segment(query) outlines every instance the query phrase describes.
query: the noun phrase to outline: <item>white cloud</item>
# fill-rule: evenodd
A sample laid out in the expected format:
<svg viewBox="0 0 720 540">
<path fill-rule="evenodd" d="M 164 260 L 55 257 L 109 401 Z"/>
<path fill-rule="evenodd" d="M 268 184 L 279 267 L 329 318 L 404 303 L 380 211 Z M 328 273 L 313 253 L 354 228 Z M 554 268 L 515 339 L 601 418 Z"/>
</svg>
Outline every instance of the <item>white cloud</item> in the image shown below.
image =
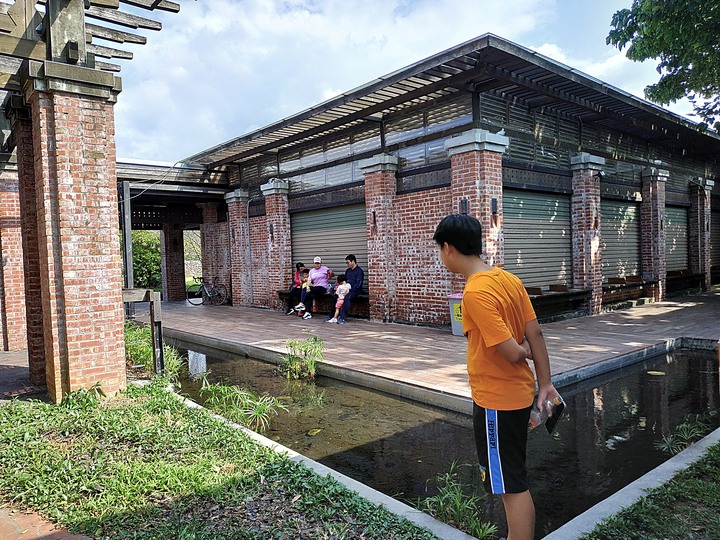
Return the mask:
<svg viewBox="0 0 720 540">
<path fill-rule="evenodd" d="M 180 14 L 163 14 L 163 30 L 158 33 L 147 32 L 148 44 L 134 49 L 135 59 L 123 65 L 124 90 L 116 107 L 118 156 L 171 162 L 178 160 L 293 114 L 374 79 L 487 32 L 491 32 L 524 45 L 531 44 L 536 33 L 557 27 L 564 0 L 294 0 L 201 0 L 183 2 Z M 648 78 L 602 43 L 593 57 L 568 58 L 561 28 L 541 48 L 544 54 L 623 88 L 640 93 Z"/>
</svg>

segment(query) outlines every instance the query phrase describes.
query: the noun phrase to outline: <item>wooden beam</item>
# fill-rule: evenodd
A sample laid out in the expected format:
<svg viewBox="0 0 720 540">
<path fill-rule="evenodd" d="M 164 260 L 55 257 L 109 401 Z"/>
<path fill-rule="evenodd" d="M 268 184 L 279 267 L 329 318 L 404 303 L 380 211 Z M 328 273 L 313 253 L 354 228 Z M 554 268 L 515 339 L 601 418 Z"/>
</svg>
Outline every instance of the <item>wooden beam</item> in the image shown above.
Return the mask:
<svg viewBox="0 0 720 540">
<path fill-rule="evenodd" d="M 33 41 L 8 35 L 0 35 L 0 55 L 6 55 L 18 58 L 27 58 L 37 60 L 45 60 L 46 55 L 45 50 L 46 50 L 45 43 Z"/>
<path fill-rule="evenodd" d="M 121 66 L 114 64 L 104 62 L 100 61 L 96 61 L 95 66 L 99 69 L 103 71 L 112 72 L 120 72 L 121 70 Z"/>
<path fill-rule="evenodd" d="M 86 31 L 95 37 L 118 43 L 124 43 L 147 44 L 147 37 L 106 27 L 96 25 L 89 23 L 85 23 Z"/>
<path fill-rule="evenodd" d="M 90 5 L 103 8 L 114 9 L 119 9 L 119 0 L 90 0 Z"/>
<path fill-rule="evenodd" d="M 114 10 L 94 7 L 91 7 L 85 10 L 86 16 L 122 26 L 136 29 L 143 28 L 153 30 L 162 30 L 162 25 L 160 22 Z"/>
<path fill-rule="evenodd" d="M 156 9 L 176 13 L 180 11 L 180 4 L 174 2 L 163 0 L 120 0 L 121 3 L 144 8 L 151 10 L 155 10 Z"/>
<path fill-rule="evenodd" d="M 98 45 L 90 44 L 86 46 L 87 51 L 93 53 L 97 56 L 110 59 L 110 58 L 133 59 L 133 53 L 131 52 L 113 48 Z"/>
</svg>

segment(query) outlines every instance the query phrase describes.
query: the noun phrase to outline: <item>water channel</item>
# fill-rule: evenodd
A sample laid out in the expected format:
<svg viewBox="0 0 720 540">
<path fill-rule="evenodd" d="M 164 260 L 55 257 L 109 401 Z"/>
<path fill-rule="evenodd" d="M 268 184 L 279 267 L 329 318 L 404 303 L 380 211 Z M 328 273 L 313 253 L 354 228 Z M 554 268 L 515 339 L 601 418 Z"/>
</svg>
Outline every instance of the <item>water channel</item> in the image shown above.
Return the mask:
<svg viewBox="0 0 720 540">
<path fill-rule="evenodd" d="M 718 352 L 681 349 L 560 389 L 569 408 L 552 436 L 539 428 L 530 433 L 528 448 L 528 466 L 538 517 L 535 537 L 539 539 L 665 461 L 669 457 L 654 446 L 689 415 L 718 409 Z M 208 380 L 233 384 L 282 398 L 290 408 L 273 419 L 267 437 L 404 502 L 435 493 L 427 481 L 449 470 L 452 462 L 476 464 L 471 417 L 424 405 L 327 378 L 319 378 L 314 385 L 292 384 L 277 374 L 275 365 L 218 351 L 197 349 L 188 353 L 191 374 L 209 371 Z M 486 510 L 493 521 L 503 521 L 499 501 L 488 501 Z M 191 378 L 182 382 L 183 391 L 196 400 L 199 383 Z"/>
</svg>

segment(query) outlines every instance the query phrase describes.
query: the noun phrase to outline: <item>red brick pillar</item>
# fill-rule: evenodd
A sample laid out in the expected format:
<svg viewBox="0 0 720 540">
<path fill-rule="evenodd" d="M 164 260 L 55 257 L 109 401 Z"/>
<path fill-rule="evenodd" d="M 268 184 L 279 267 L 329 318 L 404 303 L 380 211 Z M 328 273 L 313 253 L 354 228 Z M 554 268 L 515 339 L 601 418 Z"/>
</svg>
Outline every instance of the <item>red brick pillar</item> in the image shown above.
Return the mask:
<svg viewBox="0 0 720 540">
<path fill-rule="evenodd" d="M 20 350 L 27 348 L 25 302 L 25 284 L 24 279 L 19 187 L 17 168 L 15 165 L 5 164 L 0 169 L 0 343 L 0 347 L 5 351 Z"/>
<path fill-rule="evenodd" d="M 604 158 L 591 155 L 584 152 L 571 157 L 571 168 L 573 172 L 572 187 L 571 211 L 573 258 L 573 287 L 591 289 L 592 293 L 588 308 L 590 314 L 601 313 L 602 301 L 601 211 L 600 172 L 605 162 Z"/>
<path fill-rule="evenodd" d="M 118 79 L 107 73 L 72 65 L 30 61 L 22 68 L 24 96 L 31 109 L 32 140 L 39 254 L 39 269 L 42 306 L 44 347 L 48 393 L 52 401 L 59 401 L 71 391 L 99 383 L 105 393 L 112 394 L 126 386 L 121 256 L 120 250 L 113 106 L 119 89 Z M 24 201 L 21 212 L 32 214 L 32 201 Z M 21 182 L 27 182 L 30 172 L 21 172 Z M 19 152 L 26 152 L 27 145 L 18 146 Z M 25 168 L 27 156 L 21 158 Z"/>
<path fill-rule="evenodd" d="M 508 137 L 479 129 L 473 129 L 446 141 L 445 147 L 451 160 L 451 192 L 453 212 L 470 214 L 481 222 L 483 239 L 483 259 L 487 264 L 500 267 L 504 266 L 504 254 L 502 184 L 502 156 L 509 144 Z M 465 281 L 460 277 L 456 277 L 453 284 L 457 290 L 462 290 Z"/>
<path fill-rule="evenodd" d="M 231 272 L 231 278 L 232 304 L 240 306 L 250 306 L 252 302 L 252 273 L 249 220 L 249 193 L 244 190 L 238 189 L 225 195 L 225 199 L 228 206 L 228 220 Z"/>
<path fill-rule="evenodd" d="M 710 268 L 711 264 L 710 251 L 710 232 L 711 192 L 714 185 L 713 181 L 698 177 L 695 182 L 690 184 L 689 234 L 689 247 L 690 269 L 693 273 L 705 275 L 703 289 L 709 288 L 711 275 Z"/>
<path fill-rule="evenodd" d="M 653 297 L 655 301 L 664 300 L 666 293 L 666 280 L 667 276 L 665 250 L 665 186 L 669 175 L 668 171 L 654 168 L 645 168 L 642 172 L 641 232 L 641 263 L 643 279 L 656 281 L 657 285 L 653 289 Z"/>
<path fill-rule="evenodd" d="M 265 199 L 267 234 L 267 250 L 268 256 L 267 265 L 269 286 L 267 304 L 274 309 L 280 309 L 284 307 L 276 291 L 289 289 L 292 274 L 291 233 L 288 196 L 289 190 L 289 182 L 277 179 L 273 179 L 260 187 Z"/>
<path fill-rule="evenodd" d="M 160 237 L 161 243 L 161 265 L 162 281 L 163 299 L 167 301 L 173 301 L 184 300 L 186 296 L 184 259 L 184 242 L 183 229 L 178 225 L 168 224 L 164 224 L 162 230 Z"/>
<path fill-rule="evenodd" d="M 46 386 L 43 314 L 40 269 L 40 259 L 38 237 L 38 223 L 36 205 L 33 135 L 31 112 L 20 95 L 16 95 L 10 101 L 10 106 L 6 111 L 12 121 L 17 150 L 20 212 L 23 248 L 24 285 L 25 295 L 26 340 L 28 353 L 30 380 L 34 385 Z"/>
<path fill-rule="evenodd" d="M 201 234 L 201 250 L 202 274 L 210 283 L 215 278 L 219 278 L 216 261 L 216 229 L 218 222 L 217 203 L 199 203 L 196 205 L 202 209 L 203 221 L 200 228 Z"/>
<path fill-rule="evenodd" d="M 398 157 L 386 154 L 379 154 L 360 163 L 360 167 L 364 174 L 368 254 L 368 266 L 367 271 L 370 319 L 389 322 L 395 318 L 394 308 L 397 304 L 395 249 L 393 218 L 393 206 L 397 185 L 396 173 L 398 164 Z"/>
</svg>

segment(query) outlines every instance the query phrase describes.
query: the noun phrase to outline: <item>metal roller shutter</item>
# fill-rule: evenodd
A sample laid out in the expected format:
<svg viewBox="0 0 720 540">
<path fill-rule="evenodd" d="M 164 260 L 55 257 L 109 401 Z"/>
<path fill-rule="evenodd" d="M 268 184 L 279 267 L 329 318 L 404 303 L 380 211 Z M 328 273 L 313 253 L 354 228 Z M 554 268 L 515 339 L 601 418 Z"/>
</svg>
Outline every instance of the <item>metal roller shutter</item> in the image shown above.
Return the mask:
<svg viewBox="0 0 720 540">
<path fill-rule="evenodd" d="M 641 254 L 640 209 L 639 204 L 631 202 L 602 200 L 601 204 L 602 268 L 604 278 L 615 277 L 622 277 L 639 275 L 641 271 Z"/>
<path fill-rule="evenodd" d="M 666 207 L 666 241 L 665 245 L 666 267 L 667 271 L 680 270 L 685 270 L 689 268 L 688 233 L 688 211 L 686 208 L 672 207 Z"/>
<path fill-rule="evenodd" d="M 711 265 L 713 266 L 720 265 L 720 211 L 713 211 L 711 214 L 711 235 L 710 239 L 711 251 Z"/>
<path fill-rule="evenodd" d="M 323 259 L 323 263 L 337 274 L 343 273 L 346 267 L 345 258 L 348 254 L 354 254 L 360 267 L 365 271 L 366 276 L 364 287 L 367 292 L 367 270 L 368 256 L 365 205 L 352 205 L 297 213 L 291 215 L 292 255 L 293 265 L 297 262 L 303 262 L 308 268 L 312 267 L 313 258 L 318 255 Z"/>
<path fill-rule="evenodd" d="M 572 275 L 572 248 L 570 202 L 570 196 L 506 189 L 503 194 L 505 268 L 522 279 L 525 285 L 539 286 L 558 283 L 570 283 Z"/>
</svg>

